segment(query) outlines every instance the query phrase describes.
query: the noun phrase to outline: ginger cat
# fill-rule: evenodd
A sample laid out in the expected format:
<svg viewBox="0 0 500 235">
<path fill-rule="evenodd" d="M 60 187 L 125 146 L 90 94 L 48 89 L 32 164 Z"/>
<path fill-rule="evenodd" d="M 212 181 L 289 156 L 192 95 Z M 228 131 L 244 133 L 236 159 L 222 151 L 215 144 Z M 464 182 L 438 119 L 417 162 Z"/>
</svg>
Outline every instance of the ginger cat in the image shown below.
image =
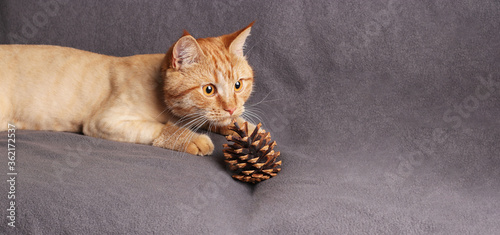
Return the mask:
<svg viewBox="0 0 500 235">
<path fill-rule="evenodd" d="M 234 33 L 212 38 L 195 39 L 185 31 L 183 36 L 164 54 L 137 55 L 128 57 L 113 57 L 65 47 L 38 45 L 0 45 L 0 131 L 6 131 L 9 123 L 14 125 L 19 129 L 25 129 L 82 132 L 86 135 L 117 141 L 147 144 L 197 155 L 210 155 L 215 148 L 208 135 L 195 133 L 201 127 L 223 134 L 229 134 L 227 127 L 233 120 L 244 121 L 240 116 L 245 111 L 244 104 L 252 92 L 253 72 L 243 53 L 245 41 L 254 23 Z"/>
</svg>

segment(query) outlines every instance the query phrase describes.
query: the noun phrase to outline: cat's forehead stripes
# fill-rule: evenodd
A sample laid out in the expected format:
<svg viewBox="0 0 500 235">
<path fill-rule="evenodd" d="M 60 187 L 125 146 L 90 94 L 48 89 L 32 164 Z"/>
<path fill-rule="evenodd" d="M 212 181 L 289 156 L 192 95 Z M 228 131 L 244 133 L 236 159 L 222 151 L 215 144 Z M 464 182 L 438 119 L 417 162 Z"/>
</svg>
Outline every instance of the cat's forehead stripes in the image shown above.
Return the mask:
<svg viewBox="0 0 500 235">
<path fill-rule="evenodd" d="M 228 54 L 221 50 L 210 50 L 206 52 L 207 57 L 209 57 L 208 62 L 214 70 L 216 77 L 216 79 L 220 79 L 221 78 L 216 76 L 223 75 L 226 77 L 231 74 L 232 68 L 231 60 Z"/>
<path fill-rule="evenodd" d="M 215 80 L 215 83 L 220 83 L 225 81 L 225 77 L 226 77 L 224 73 L 221 71 L 217 69 L 214 70 L 215 74 L 214 76 Z"/>
</svg>

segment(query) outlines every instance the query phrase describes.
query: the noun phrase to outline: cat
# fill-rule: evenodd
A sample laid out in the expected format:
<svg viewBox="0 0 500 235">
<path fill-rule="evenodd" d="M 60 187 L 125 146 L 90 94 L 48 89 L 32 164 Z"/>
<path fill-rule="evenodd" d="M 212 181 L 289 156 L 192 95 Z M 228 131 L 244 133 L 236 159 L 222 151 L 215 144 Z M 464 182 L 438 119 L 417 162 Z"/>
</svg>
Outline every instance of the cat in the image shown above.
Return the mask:
<svg viewBox="0 0 500 235">
<path fill-rule="evenodd" d="M 117 141 L 152 145 L 195 155 L 211 155 L 214 150 L 214 144 L 208 136 L 197 132 L 200 127 L 225 135 L 232 133 L 228 127 L 234 120 L 241 124 L 245 121 L 241 116 L 245 110 L 244 104 L 253 92 L 254 73 L 243 53 L 245 42 L 250 33 L 253 22 L 246 27 L 233 33 L 217 37 L 195 39 L 186 31 L 170 48 L 166 54 L 152 54 L 123 57 L 108 56 L 66 47 L 39 45 L 0 45 L 0 131 L 6 131 L 9 123 L 21 129 L 81 132 L 85 135 Z M 256 127 L 250 124 L 250 130 Z"/>
</svg>

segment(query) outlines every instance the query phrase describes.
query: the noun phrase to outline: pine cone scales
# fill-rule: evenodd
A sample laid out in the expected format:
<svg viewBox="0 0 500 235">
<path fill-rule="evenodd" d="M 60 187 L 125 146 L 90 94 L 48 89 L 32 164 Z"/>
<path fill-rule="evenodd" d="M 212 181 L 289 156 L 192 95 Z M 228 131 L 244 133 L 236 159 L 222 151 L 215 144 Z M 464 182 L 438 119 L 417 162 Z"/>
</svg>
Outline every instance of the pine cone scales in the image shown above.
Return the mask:
<svg viewBox="0 0 500 235">
<path fill-rule="evenodd" d="M 230 170 L 235 171 L 232 177 L 241 181 L 249 183 L 257 183 L 275 176 L 282 169 L 280 168 L 282 161 L 275 161 L 280 154 L 280 152 L 276 152 L 272 149 L 276 146 L 276 141 L 271 141 L 271 137 L 270 133 L 259 129 L 263 125 L 259 123 L 253 132 L 248 136 L 248 124 L 246 121 L 241 128 L 236 122 L 235 122 L 233 127 L 229 128 L 237 134 L 225 137 L 229 141 L 234 143 L 232 145 L 224 144 L 223 152 L 226 159 L 225 161 L 229 166 Z"/>
</svg>

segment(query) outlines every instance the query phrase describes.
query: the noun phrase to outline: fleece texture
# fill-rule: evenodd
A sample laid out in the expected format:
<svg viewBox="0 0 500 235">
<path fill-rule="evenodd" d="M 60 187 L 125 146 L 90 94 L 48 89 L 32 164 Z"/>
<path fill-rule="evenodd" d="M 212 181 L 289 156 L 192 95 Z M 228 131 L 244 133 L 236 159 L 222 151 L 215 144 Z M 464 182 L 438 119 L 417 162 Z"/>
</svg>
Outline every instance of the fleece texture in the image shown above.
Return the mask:
<svg viewBox="0 0 500 235">
<path fill-rule="evenodd" d="M 255 72 L 255 91 L 248 104 L 277 142 L 283 163 L 282 172 L 278 176 L 254 186 L 232 180 L 223 162 L 222 145 L 227 142 L 223 137 L 211 134 L 217 149 L 211 157 L 198 157 L 149 146 L 108 141 L 71 133 L 16 130 L 16 228 L 7 227 L 8 191 L 7 132 L 0 133 L 0 234 L 382 234 L 500 234 L 500 0 L 471 1 L 467 0 L 419 1 L 388 0 L 252 1 L 136 1 L 5 0 L 0 2 L 0 43 L 43 44 L 67 46 L 115 56 L 165 52 L 186 28 L 194 37 L 217 36 L 235 31 L 256 20 L 246 47 L 246 55 Z"/>
</svg>

